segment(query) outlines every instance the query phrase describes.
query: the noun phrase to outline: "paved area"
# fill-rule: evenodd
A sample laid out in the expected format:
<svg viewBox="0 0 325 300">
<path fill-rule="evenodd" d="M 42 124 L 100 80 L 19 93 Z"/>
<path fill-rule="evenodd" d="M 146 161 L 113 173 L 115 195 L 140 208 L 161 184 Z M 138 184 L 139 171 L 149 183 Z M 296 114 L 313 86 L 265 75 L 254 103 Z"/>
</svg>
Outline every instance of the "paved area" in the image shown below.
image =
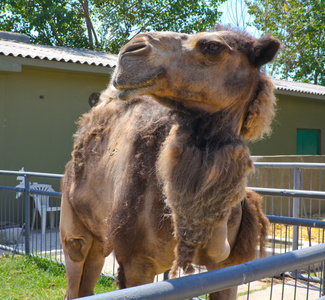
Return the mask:
<svg viewBox="0 0 325 300">
<path fill-rule="evenodd" d="M 282 280 L 275 280 L 271 288 L 269 278 L 267 281 L 258 281 L 251 283 L 249 289 L 250 289 L 249 300 L 259 300 L 263 299 L 278 300 L 282 299 L 285 300 L 295 300 L 307 300 L 305 299 L 314 300 L 320 298 L 320 293 L 319 284 L 304 282 L 306 281 L 297 281 L 297 282 L 293 279 L 286 279 L 284 285 L 282 284 Z M 248 295 L 243 293 L 247 292 L 248 286 L 247 284 L 239 287 L 239 295 L 236 300 L 246 300 Z"/>
</svg>

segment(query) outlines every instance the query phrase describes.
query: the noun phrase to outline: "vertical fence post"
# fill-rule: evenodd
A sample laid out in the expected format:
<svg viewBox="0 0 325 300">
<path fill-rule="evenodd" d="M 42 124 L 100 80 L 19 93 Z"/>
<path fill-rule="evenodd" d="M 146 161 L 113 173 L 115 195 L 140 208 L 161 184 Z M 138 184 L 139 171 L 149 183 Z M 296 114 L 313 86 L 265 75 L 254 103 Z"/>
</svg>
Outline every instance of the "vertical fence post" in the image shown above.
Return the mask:
<svg viewBox="0 0 325 300">
<path fill-rule="evenodd" d="M 29 255 L 30 253 L 30 197 L 29 188 L 30 182 L 29 184 L 29 179 L 28 175 L 25 174 L 24 176 L 25 180 L 25 191 L 24 196 L 25 196 L 24 200 L 25 204 L 25 251 L 26 255 Z"/>
<path fill-rule="evenodd" d="M 298 167 L 294 167 L 294 182 L 293 186 L 294 190 L 299 190 L 300 188 L 300 170 Z M 299 214 L 300 198 L 293 197 L 293 217 L 295 218 L 299 218 Z M 291 250 L 297 250 L 298 248 L 298 236 L 299 238 L 298 226 L 293 226 L 293 249 Z"/>
<path fill-rule="evenodd" d="M 321 277 L 322 275 L 321 290 L 321 295 L 324 296 L 325 294 L 325 262 L 322 262 L 322 271 L 321 275 L 322 273 Z"/>
</svg>

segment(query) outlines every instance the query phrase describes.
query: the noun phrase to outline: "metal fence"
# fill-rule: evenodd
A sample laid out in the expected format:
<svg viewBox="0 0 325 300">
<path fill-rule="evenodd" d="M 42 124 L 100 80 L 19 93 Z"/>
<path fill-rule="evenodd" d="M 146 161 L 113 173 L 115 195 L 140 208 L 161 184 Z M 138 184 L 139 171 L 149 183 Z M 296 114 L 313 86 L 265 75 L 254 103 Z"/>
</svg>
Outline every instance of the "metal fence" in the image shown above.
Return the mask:
<svg viewBox="0 0 325 300">
<path fill-rule="evenodd" d="M 203 294 L 217 291 L 251 282 L 259 279 L 277 275 L 285 278 L 284 274 L 286 270 L 294 270 L 309 264 L 309 266 L 324 260 L 325 244 L 319 245 L 283 254 L 249 262 L 245 264 L 238 265 L 222 269 L 194 275 L 179 278 L 116 291 L 95 296 L 85 297 L 84 299 L 94 300 L 125 299 L 146 299 L 157 300 L 168 299 L 179 300 L 197 297 Z M 281 298 L 277 294 L 275 299 L 288 299 L 283 289 Z M 308 299 L 308 294 L 305 298 Z M 260 297 L 255 299 L 262 299 Z"/>
<path fill-rule="evenodd" d="M 35 189 L 40 186 L 39 180 L 42 186 L 54 187 L 58 189 L 60 185 L 60 181 L 63 175 L 42 173 L 6 171 L 0 170 L 0 242 L 1 248 L 7 250 L 19 253 L 31 254 L 49 258 L 62 262 L 63 256 L 59 235 L 59 209 L 53 210 L 54 207 L 59 208 L 61 196 L 59 192 Z M 46 219 L 45 227 L 50 220 L 50 228 L 42 233 L 42 222 Z"/>
<path fill-rule="evenodd" d="M 279 254 L 290 253 L 296 249 L 303 249 L 320 244 L 324 242 L 324 225 L 322 221 L 325 210 L 324 202 L 325 196 L 325 177 L 323 173 L 325 169 L 325 164 L 275 163 L 255 163 L 256 173 L 249 178 L 249 186 L 264 196 L 264 208 L 272 224 L 269 234 L 268 256 L 275 256 Z M 58 211 L 46 213 L 54 216 L 52 222 L 48 217 L 46 231 L 42 234 L 42 221 L 41 214 L 36 209 L 36 202 L 37 195 L 47 196 L 49 207 L 59 207 L 61 193 L 57 192 L 34 190 L 35 182 L 51 186 L 58 192 L 62 175 L 28 172 L 0 171 L 0 248 L 13 251 L 41 256 L 65 263 L 60 242 L 58 226 L 60 215 Z M 274 299 L 300 299 L 297 295 L 301 294 L 301 281 L 305 287 L 303 299 L 316 299 L 323 294 L 323 266 L 322 259 L 311 265 L 306 266 L 295 273 L 284 273 L 271 278 L 261 280 L 240 286 L 238 299 L 254 299 L 252 291 L 261 289 L 269 292 L 269 300 L 275 294 L 280 284 L 282 291 L 282 298 L 273 298 Z M 103 272 L 115 275 L 118 267 L 114 257 L 110 256 L 105 261 Z M 289 297 L 286 291 L 290 277 L 292 281 L 290 287 L 294 287 L 293 297 Z M 157 277 L 158 282 L 163 279 L 163 274 Z M 283 216 L 280 219 L 272 215 Z M 312 219 L 314 220 L 305 220 L 300 217 Z"/>
<path fill-rule="evenodd" d="M 321 218 L 325 211 L 325 200 L 325 164 L 317 163 L 283 163 L 279 162 L 275 163 L 254 162 L 255 172 L 249 176 L 248 185 L 256 188 L 255 190 L 264 195 L 264 209 L 265 213 L 271 215 L 286 216 L 308 218 Z"/>
</svg>

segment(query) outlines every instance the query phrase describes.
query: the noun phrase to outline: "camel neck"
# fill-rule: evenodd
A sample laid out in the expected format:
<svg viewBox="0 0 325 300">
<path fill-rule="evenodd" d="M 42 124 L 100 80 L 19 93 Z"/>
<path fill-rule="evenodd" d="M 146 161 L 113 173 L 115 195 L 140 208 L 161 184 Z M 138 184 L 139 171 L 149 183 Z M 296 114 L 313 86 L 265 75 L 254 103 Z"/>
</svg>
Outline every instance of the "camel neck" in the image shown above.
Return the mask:
<svg viewBox="0 0 325 300">
<path fill-rule="evenodd" d="M 188 145 L 193 145 L 200 149 L 204 151 L 206 150 L 213 151 L 222 147 L 228 144 L 233 143 L 237 140 L 242 140 L 240 136 L 237 133 L 237 128 L 234 128 L 234 115 L 229 113 L 228 111 L 222 111 L 212 114 L 203 114 L 199 116 L 195 115 L 191 115 L 182 113 L 175 113 L 176 115 L 182 131 L 187 131 L 189 134 Z"/>
</svg>

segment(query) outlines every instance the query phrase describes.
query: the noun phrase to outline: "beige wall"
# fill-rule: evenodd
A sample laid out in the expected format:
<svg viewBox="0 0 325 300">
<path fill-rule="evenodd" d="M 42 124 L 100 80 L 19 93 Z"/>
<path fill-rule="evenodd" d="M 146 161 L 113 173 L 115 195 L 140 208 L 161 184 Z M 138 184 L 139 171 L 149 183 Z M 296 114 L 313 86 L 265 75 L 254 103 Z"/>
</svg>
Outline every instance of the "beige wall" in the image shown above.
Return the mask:
<svg viewBox="0 0 325 300">
<path fill-rule="evenodd" d="M 73 142 L 72 136 L 76 129 L 75 121 L 85 112 L 89 111 L 88 98 L 92 92 L 101 92 L 109 82 L 109 74 L 85 73 L 23 66 L 22 72 L 0 72 L 0 169 L 17 170 L 24 166 L 26 171 L 57 173 L 63 173 L 65 164 L 69 160 Z"/>
<path fill-rule="evenodd" d="M 273 130 L 272 134 L 269 138 L 265 138 L 264 140 L 249 144 L 252 155 L 296 155 L 296 132 L 297 128 L 317 129 L 321 129 L 321 154 L 325 154 L 325 101 L 323 100 L 312 99 L 303 97 L 298 97 L 287 95 L 278 95 L 277 96 L 278 101 L 276 117 L 272 125 Z"/>
</svg>

